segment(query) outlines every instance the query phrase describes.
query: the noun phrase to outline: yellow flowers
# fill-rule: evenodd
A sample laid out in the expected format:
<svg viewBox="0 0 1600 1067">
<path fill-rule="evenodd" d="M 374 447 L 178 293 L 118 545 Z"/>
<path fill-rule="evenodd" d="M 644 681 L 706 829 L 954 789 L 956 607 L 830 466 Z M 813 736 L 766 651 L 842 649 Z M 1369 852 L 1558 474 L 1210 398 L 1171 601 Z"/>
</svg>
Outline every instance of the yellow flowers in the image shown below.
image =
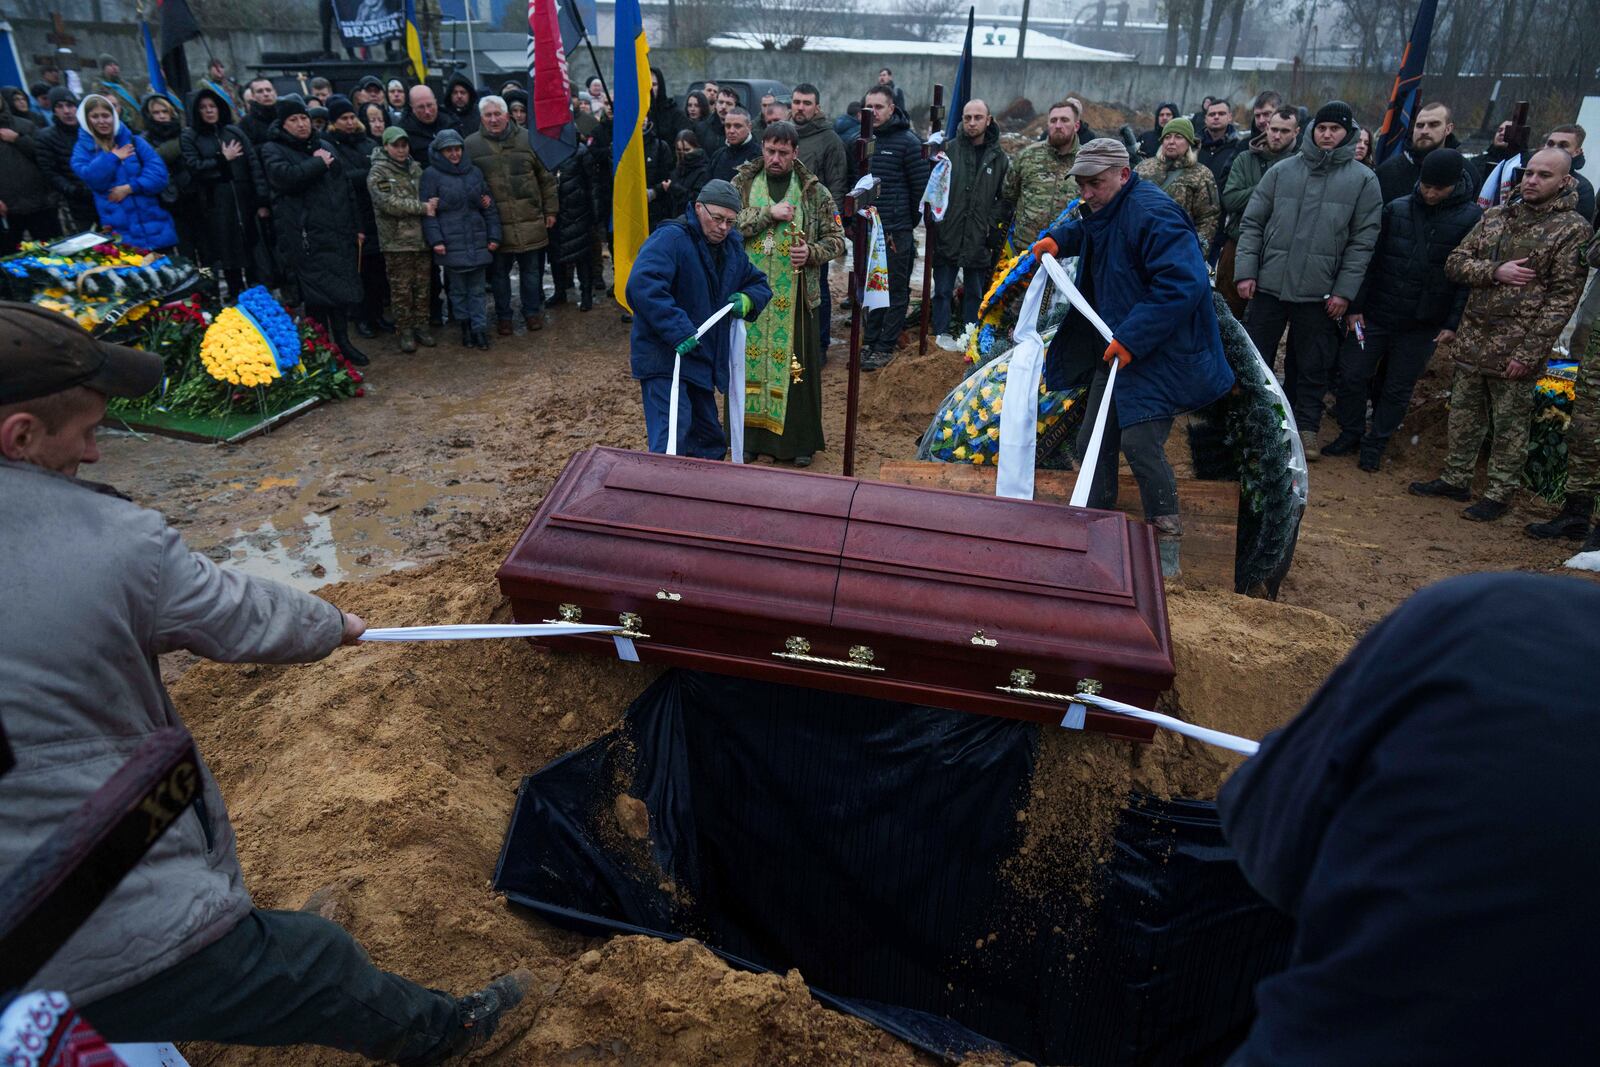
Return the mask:
<svg viewBox="0 0 1600 1067">
<path fill-rule="evenodd" d="M 223 310 L 207 330 L 202 341 L 200 355 L 207 372 L 217 379 L 239 385 L 252 386 L 267 384 L 281 376 L 267 341 L 243 313 L 233 306 Z"/>
</svg>

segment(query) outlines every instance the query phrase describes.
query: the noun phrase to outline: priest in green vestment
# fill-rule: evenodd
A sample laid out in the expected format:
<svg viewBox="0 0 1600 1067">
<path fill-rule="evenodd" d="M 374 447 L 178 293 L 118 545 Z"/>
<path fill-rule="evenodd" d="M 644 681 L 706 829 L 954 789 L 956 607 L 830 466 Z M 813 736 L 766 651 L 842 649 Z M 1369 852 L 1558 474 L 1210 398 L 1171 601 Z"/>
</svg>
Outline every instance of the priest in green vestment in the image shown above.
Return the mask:
<svg viewBox="0 0 1600 1067">
<path fill-rule="evenodd" d="M 845 255 L 844 234 L 829 190 L 797 158 L 798 132 L 789 121 L 777 121 L 763 129 L 762 157 L 740 166 L 732 181 L 744 205 L 734 222 L 744 238 L 745 251 L 755 266 L 766 274 L 774 295 L 764 311 L 747 329 L 744 411 L 744 458 L 768 457 L 808 467 L 813 454 L 825 447 L 821 418 L 821 369 L 820 306 L 829 295 L 820 291 L 819 265 Z"/>
</svg>

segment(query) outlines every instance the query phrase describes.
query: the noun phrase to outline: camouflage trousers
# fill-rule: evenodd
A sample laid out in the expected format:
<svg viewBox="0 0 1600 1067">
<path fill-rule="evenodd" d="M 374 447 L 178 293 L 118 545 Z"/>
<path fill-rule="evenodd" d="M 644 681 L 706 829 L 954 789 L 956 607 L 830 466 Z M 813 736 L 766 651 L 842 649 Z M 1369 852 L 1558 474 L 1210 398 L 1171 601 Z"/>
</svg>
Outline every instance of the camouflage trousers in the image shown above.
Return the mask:
<svg viewBox="0 0 1600 1067">
<path fill-rule="evenodd" d="M 1580 366 L 1575 387 L 1575 395 L 1570 424 L 1566 433 L 1567 453 L 1567 493 L 1600 494 L 1600 353 L 1592 343 Z"/>
<path fill-rule="evenodd" d="M 1532 378 L 1513 380 L 1484 374 L 1476 370 L 1457 366 L 1452 386 L 1447 426 L 1448 450 L 1442 480 L 1459 488 L 1470 488 L 1479 454 L 1486 436 L 1490 439 L 1485 498 L 1508 504 L 1519 484 L 1526 458 L 1534 396 Z"/>
<path fill-rule="evenodd" d="M 415 332 L 425 330 L 428 324 L 430 275 L 432 271 L 432 253 L 424 251 L 409 252 L 388 252 L 384 254 L 391 294 L 391 311 L 398 330 Z"/>
</svg>

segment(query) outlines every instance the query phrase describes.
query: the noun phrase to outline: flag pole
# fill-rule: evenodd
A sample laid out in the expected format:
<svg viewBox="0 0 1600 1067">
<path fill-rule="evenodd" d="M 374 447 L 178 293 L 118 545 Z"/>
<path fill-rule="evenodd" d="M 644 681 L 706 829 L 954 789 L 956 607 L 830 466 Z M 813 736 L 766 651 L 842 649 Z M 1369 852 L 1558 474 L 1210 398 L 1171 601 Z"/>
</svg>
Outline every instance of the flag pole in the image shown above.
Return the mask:
<svg viewBox="0 0 1600 1067">
<path fill-rule="evenodd" d="M 468 0 L 464 7 L 469 53 L 469 61 L 474 89 L 479 85 L 479 78 L 474 44 L 473 23 L 473 6 L 472 0 Z"/>
<path fill-rule="evenodd" d="M 918 355 L 926 355 L 931 311 L 931 276 L 933 259 L 937 245 L 939 224 L 934 218 L 931 205 L 923 203 L 922 210 L 925 233 L 923 270 L 918 345 Z M 933 85 L 933 99 L 930 109 L 930 137 L 934 130 L 944 130 L 943 84 Z M 930 158 L 930 145 L 925 142 L 923 148 L 923 158 Z"/>
<path fill-rule="evenodd" d="M 596 75 L 602 83 L 602 91 L 610 108 L 612 97 L 604 76 L 592 43 L 581 15 L 578 4 L 573 3 L 566 6 L 566 11 L 573 20 L 580 37 L 583 41 L 594 65 L 596 70 Z"/>
</svg>

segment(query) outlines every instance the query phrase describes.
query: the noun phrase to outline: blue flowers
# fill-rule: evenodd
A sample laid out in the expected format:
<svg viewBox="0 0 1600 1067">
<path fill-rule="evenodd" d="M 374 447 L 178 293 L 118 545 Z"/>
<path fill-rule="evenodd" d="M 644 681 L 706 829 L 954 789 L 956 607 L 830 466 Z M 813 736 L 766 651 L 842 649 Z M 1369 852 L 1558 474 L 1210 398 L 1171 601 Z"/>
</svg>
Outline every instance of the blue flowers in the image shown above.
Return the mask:
<svg viewBox="0 0 1600 1067">
<path fill-rule="evenodd" d="M 268 342 L 280 372 L 287 371 L 299 364 L 301 357 L 301 341 L 299 331 L 285 309 L 274 299 L 266 288 L 258 285 L 247 289 L 239 295 L 237 305 L 254 323 Z"/>
</svg>

